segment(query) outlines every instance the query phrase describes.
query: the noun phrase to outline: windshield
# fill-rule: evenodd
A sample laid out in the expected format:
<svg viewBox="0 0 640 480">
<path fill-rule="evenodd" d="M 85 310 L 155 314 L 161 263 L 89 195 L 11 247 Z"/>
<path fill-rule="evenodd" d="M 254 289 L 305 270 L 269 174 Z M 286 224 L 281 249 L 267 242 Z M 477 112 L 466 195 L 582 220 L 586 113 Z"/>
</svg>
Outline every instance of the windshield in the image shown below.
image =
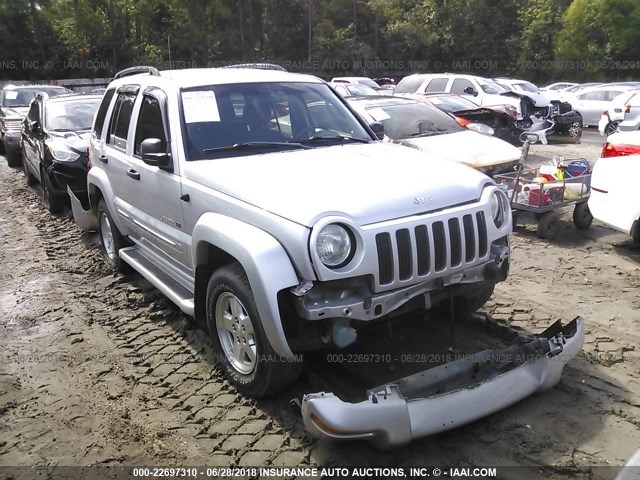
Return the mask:
<svg viewBox="0 0 640 480">
<path fill-rule="evenodd" d="M 501 94 L 509 91 L 497 83 L 493 81 L 481 78 L 477 78 L 477 82 L 485 93 L 490 94 Z"/>
<path fill-rule="evenodd" d="M 379 95 L 379 92 L 368 86 L 364 85 L 345 85 L 350 95 L 355 96 Z"/>
<path fill-rule="evenodd" d="M 518 88 L 524 91 L 536 93 L 540 90 L 533 84 L 529 82 L 521 82 L 519 83 L 513 84 Z"/>
<path fill-rule="evenodd" d="M 67 92 L 66 88 L 58 87 L 38 87 L 36 88 L 23 88 L 8 90 L 5 92 L 2 104 L 3 107 L 15 107 L 28 106 L 33 98 L 38 94 L 43 92 L 48 94 L 51 97 L 59 95 Z"/>
<path fill-rule="evenodd" d="M 467 99 L 462 97 L 454 96 L 435 96 L 431 97 L 426 97 L 430 103 L 442 110 L 450 113 L 463 110 L 473 109 L 477 109 L 478 105 Z"/>
<path fill-rule="evenodd" d="M 233 155 L 246 155 L 301 148 L 319 147 L 342 142 L 354 141 L 367 142 L 372 140 L 368 132 L 326 84 L 301 83 L 250 83 L 204 86 L 185 89 L 181 93 L 186 151 L 189 160 L 217 158 Z"/>
<path fill-rule="evenodd" d="M 73 131 L 90 130 L 94 115 L 100 105 L 101 99 L 97 98 L 94 99 L 84 99 L 72 100 L 61 102 L 49 102 L 45 103 L 45 126 L 48 130 L 55 131 Z"/>
<path fill-rule="evenodd" d="M 356 80 L 359 85 L 362 85 L 370 87 L 373 89 L 375 89 L 379 88 L 379 85 L 373 80 L 369 78 L 359 78 Z"/>
<path fill-rule="evenodd" d="M 405 102 L 387 105 L 373 105 L 366 107 L 366 111 L 373 120 L 383 122 L 385 135 L 394 140 L 430 135 L 451 133 L 465 130 L 450 115 L 428 105 L 417 102 Z"/>
</svg>

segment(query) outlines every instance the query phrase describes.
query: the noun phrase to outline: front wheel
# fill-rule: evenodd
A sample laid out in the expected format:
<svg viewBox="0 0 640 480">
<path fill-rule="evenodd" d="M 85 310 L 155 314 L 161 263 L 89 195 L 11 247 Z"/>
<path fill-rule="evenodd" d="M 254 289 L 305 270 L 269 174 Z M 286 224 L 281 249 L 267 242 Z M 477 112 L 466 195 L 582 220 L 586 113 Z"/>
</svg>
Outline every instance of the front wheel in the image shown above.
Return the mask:
<svg viewBox="0 0 640 480">
<path fill-rule="evenodd" d="M 491 297 L 495 288 L 495 283 L 492 281 L 485 281 L 475 289 L 471 295 L 454 297 L 454 313 L 457 318 L 468 318 L 479 309 L 484 306 Z"/>
<path fill-rule="evenodd" d="M 50 178 L 46 171 L 42 170 L 41 172 L 41 176 L 43 192 L 43 198 L 46 206 L 50 213 L 55 214 L 60 213 L 63 209 L 65 205 L 62 197 L 58 195 L 54 192 Z M 25 172 L 28 171 L 28 167 L 25 167 Z M 27 183 L 29 181 L 27 178 Z"/>
<path fill-rule="evenodd" d="M 302 371 L 302 360 L 282 358 L 275 353 L 266 336 L 246 274 L 238 262 L 222 267 L 214 272 L 209 281 L 207 291 L 206 315 L 208 327 L 211 334 L 217 362 L 223 369 L 230 382 L 242 393 L 252 397 L 263 397 L 273 394 L 294 382 Z"/>
<path fill-rule="evenodd" d="M 28 162 L 24 158 L 24 154 L 23 157 L 23 168 L 25 179 L 25 181 L 28 186 L 32 186 L 36 183 L 37 179 L 31 172 L 28 166 Z"/>
</svg>

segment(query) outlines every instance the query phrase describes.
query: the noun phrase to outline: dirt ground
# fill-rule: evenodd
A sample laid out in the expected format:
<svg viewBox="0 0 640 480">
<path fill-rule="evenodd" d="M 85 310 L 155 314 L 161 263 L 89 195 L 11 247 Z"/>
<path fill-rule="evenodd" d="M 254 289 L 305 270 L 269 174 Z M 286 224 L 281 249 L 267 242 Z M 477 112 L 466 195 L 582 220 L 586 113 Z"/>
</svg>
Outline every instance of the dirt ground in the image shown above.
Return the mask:
<svg viewBox="0 0 640 480">
<path fill-rule="evenodd" d="M 102 258 L 96 236 L 79 231 L 68 212 L 55 218 L 44 209 L 39 188 L 26 187 L 21 169 L 11 169 L 0 159 L 0 466 L 120 465 L 293 466 L 404 465 L 525 466 L 505 478 L 608 478 L 640 447 L 640 256 L 627 237 L 595 223 L 590 231 L 577 231 L 571 223 L 571 212 L 564 213 L 561 234 L 553 241 L 538 240 L 533 226 L 518 227 L 514 230 L 511 275 L 499 285 L 476 325 L 458 325 L 459 330 L 484 328 L 487 340 L 479 340 L 478 351 L 490 344 L 541 331 L 556 318 L 568 322 L 579 314 L 586 320 L 587 333 L 583 352 L 566 367 L 560 384 L 553 390 L 539 394 L 477 422 L 440 435 L 416 441 L 400 449 L 381 453 L 360 442 L 338 444 L 310 439 L 289 400 L 310 391 L 329 390 L 349 375 L 314 356 L 298 384 L 272 399 L 256 401 L 238 396 L 214 365 L 206 333 L 194 327 L 180 311 L 136 273 L 125 277 L 112 271 Z M 532 164 L 559 153 L 596 159 L 603 142 L 592 131 L 581 146 L 533 146 Z M 389 344 L 411 343 L 403 333 L 389 332 Z"/>
</svg>

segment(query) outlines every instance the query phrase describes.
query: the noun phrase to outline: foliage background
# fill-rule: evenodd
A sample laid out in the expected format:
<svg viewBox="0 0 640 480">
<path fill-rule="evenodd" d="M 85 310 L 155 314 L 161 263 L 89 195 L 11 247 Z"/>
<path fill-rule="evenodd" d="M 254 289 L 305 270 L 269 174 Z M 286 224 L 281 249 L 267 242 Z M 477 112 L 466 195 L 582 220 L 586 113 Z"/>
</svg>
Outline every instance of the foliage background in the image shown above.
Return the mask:
<svg viewBox="0 0 640 480">
<path fill-rule="evenodd" d="M 326 77 L 341 74 L 400 77 L 417 71 L 445 71 L 472 72 L 488 76 L 510 75 L 538 82 L 635 79 L 640 71 L 640 1 L 631 0 L 0 0 L 0 79 L 43 79 L 110 76 L 119 69 L 132 65 L 149 64 L 162 68 L 203 67 L 246 61 L 266 61 L 279 63 L 293 71 L 303 71 Z"/>
</svg>

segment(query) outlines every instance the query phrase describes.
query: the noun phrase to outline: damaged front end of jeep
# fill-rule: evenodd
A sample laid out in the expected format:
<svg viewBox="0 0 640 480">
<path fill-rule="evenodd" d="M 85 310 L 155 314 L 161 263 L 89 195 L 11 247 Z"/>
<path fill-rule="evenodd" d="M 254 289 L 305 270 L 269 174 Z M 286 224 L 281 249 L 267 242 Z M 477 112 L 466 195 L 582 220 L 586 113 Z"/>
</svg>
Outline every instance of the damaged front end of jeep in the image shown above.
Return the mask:
<svg viewBox="0 0 640 480">
<path fill-rule="evenodd" d="M 566 325 L 556 322 L 529 342 L 495 350 L 487 350 L 471 355 L 462 356 L 455 360 L 369 389 L 365 400 L 353 403 L 342 400 L 332 392 L 311 393 L 304 396 L 301 407 L 305 428 L 315 437 L 336 440 L 363 439 L 381 450 L 399 446 L 418 438 L 446 431 L 466 424 L 505 408 L 535 393 L 550 389 L 558 383 L 565 365 L 578 354 L 583 345 L 585 332 L 583 319 L 578 317 Z"/>
</svg>

